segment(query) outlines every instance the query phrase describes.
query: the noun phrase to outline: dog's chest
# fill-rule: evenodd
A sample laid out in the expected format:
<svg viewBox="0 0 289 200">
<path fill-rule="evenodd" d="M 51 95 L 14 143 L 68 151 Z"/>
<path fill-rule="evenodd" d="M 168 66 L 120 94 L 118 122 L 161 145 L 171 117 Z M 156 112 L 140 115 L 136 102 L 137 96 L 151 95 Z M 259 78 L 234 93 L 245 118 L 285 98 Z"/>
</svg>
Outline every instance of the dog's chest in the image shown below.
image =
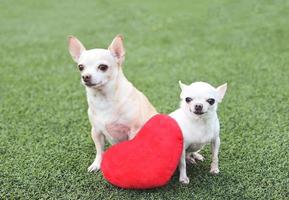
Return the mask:
<svg viewBox="0 0 289 200">
<path fill-rule="evenodd" d="M 198 150 L 204 145 L 210 142 L 213 138 L 215 134 L 215 131 L 212 125 L 209 124 L 204 122 L 200 122 L 196 123 L 192 123 L 186 126 L 186 128 L 184 128 L 183 132 L 185 143 L 186 148 L 189 146 L 193 147 L 194 149 Z"/>
<path fill-rule="evenodd" d="M 130 131 L 130 127 L 124 124 L 119 123 L 115 122 L 113 123 L 109 123 L 105 125 L 105 129 L 106 131 L 112 139 L 117 141 L 115 142 L 125 141 L 123 140 L 128 140 L 129 138 Z"/>
<path fill-rule="evenodd" d="M 103 133 L 109 141 L 111 143 L 117 143 L 124 140 L 128 139 L 131 132 L 131 128 L 132 122 L 131 118 L 130 113 L 124 112 L 123 113 L 122 108 L 113 102 L 108 100 L 104 101 L 101 99 L 89 99 L 88 101 L 89 105 L 89 109 L 88 113 L 90 121 L 94 128 Z"/>
</svg>

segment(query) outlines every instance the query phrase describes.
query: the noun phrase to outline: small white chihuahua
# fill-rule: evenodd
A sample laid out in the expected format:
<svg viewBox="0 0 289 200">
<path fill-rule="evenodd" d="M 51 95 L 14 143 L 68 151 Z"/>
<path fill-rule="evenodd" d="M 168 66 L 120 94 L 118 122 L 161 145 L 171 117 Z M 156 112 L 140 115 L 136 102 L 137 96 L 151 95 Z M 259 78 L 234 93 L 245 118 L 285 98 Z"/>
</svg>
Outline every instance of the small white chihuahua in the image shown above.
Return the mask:
<svg viewBox="0 0 289 200">
<path fill-rule="evenodd" d="M 95 160 L 87 170 L 90 172 L 99 170 L 102 159 L 102 155 L 104 150 L 104 141 L 105 137 L 111 144 L 114 144 L 124 140 L 132 139 L 147 120 L 157 113 L 155 109 L 144 95 L 133 86 L 126 78 L 123 73 L 121 66 L 125 57 L 125 52 L 123 44 L 123 38 L 118 34 L 113 40 L 108 49 L 96 49 L 86 50 L 82 43 L 75 37 L 71 36 L 68 39 L 69 51 L 73 59 L 78 65 L 81 76 L 81 82 L 85 87 L 87 95 L 88 107 L 88 115 L 92 127 L 91 134 L 93 140 L 97 151 Z"/>
<path fill-rule="evenodd" d="M 227 88 L 227 84 L 224 84 L 216 88 L 205 82 L 195 82 L 190 85 L 186 85 L 178 81 L 182 90 L 180 96 L 181 100 L 180 104 L 180 108 L 169 115 L 177 121 L 182 131 L 184 140 L 184 145 L 179 166 L 180 176 L 179 181 L 185 184 L 189 184 L 189 179 L 186 172 L 186 160 L 194 164 L 195 164 L 197 160 L 203 161 L 203 156 L 199 152 L 206 143 L 211 143 L 212 155 L 212 160 L 210 172 L 213 174 L 219 174 L 218 161 L 218 154 L 220 143 L 219 131 L 220 127 L 217 112 L 217 106 L 222 100 L 225 94 Z M 186 156 L 186 151 L 188 152 Z"/>
</svg>

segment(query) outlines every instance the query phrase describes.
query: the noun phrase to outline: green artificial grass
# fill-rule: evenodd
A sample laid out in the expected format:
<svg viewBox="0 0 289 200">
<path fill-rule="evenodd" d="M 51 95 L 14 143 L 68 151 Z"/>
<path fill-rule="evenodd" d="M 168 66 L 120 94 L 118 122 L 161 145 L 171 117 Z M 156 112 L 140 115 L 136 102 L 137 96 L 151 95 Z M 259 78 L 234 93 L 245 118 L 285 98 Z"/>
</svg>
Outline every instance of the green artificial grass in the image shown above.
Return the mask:
<svg viewBox="0 0 289 200">
<path fill-rule="evenodd" d="M 288 186 L 289 174 L 288 166 L 289 122 L 288 112 L 289 96 L 289 1 L 281 0 L 250 0 L 156 1 L 152 0 L 140 1 L 93 1 L 20 0 L 16 1 L 2 0 L 0 7 L 0 153 L 0 199 L 139 199 L 284 199 L 289 198 Z M 144 92 L 160 113 L 170 113 L 178 107 L 180 89 L 178 85 L 178 80 L 188 83 L 202 80 L 217 86 L 228 81 L 228 90 L 224 100 L 219 107 L 221 128 L 220 174 L 216 176 L 209 175 L 210 159 L 210 150 L 207 146 L 203 152 L 206 160 L 196 166 L 188 166 L 189 185 L 180 185 L 177 171 L 168 185 L 160 189 L 136 191 L 118 189 L 105 181 L 100 173 L 95 174 L 87 172 L 87 168 L 93 160 L 95 155 L 94 145 L 90 137 L 90 127 L 87 115 L 87 106 L 84 88 L 80 83 L 78 71 L 67 50 L 67 35 L 76 35 L 88 48 L 100 47 L 106 48 L 117 33 L 125 35 L 126 58 L 124 69 L 126 76 L 139 89 Z"/>
</svg>

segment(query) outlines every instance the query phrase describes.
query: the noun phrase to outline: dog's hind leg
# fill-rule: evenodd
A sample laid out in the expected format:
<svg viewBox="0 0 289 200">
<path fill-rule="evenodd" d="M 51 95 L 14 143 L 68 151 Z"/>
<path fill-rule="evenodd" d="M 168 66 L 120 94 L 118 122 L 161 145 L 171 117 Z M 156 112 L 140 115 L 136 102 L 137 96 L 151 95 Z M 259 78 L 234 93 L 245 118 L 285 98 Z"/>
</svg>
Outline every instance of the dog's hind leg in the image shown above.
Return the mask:
<svg viewBox="0 0 289 200">
<path fill-rule="evenodd" d="M 199 153 L 199 151 L 195 152 L 193 152 L 192 155 L 193 158 L 200 161 L 204 161 L 204 157 Z"/>
<path fill-rule="evenodd" d="M 186 154 L 186 161 L 194 165 L 197 164 L 196 160 L 193 156 L 193 152 L 190 152 Z"/>
<path fill-rule="evenodd" d="M 203 147 L 204 146 L 198 146 L 197 148 L 195 147 L 194 149 L 194 146 L 190 146 L 188 149 L 188 151 L 186 155 L 186 160 L 192 164 L 197 164 L 197 161 L 204 161 L 204 157 L 199 153 Z M 196 152 L 196 149 L 200 149 L 198 150 Z"/>
</svg>

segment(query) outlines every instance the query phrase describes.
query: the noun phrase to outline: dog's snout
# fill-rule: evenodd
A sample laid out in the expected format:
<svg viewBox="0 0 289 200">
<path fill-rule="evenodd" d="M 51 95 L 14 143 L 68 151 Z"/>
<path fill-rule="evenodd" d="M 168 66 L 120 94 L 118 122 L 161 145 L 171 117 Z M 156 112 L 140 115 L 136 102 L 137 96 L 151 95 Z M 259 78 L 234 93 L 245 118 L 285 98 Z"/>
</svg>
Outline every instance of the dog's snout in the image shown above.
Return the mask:
<svg viewBox="0 0 289 200">
<path fill-rule="evenodd" d="M 196 104 L 195 106 L 195 110 L 198 111 L 202 111 L 203 107 L 203 105 L 201 104 Z"/>
<path fill-rule="evenodd" d="M 91 75 L 83 75 L 82 78 L 84 82 L 90 82 L 91 78 Z"/>
</svg>

